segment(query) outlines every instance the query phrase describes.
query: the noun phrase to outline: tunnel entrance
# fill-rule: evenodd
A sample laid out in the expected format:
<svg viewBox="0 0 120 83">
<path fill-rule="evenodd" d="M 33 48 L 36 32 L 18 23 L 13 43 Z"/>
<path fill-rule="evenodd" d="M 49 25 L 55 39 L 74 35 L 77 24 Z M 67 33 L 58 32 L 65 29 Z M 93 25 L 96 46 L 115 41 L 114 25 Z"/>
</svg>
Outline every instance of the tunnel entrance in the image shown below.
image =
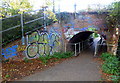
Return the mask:
<svg viewBox="0 0 120 83">
<path fill-rule="evenodd" d="M 84 49 L 84 50 L 88 49 L 88 48 L 93 50 L 94 54 L 95 54 L 96 51 L 97 55 L 101 54 L 102 53 L 107 51 L 106 40 L 105 42 L 105 37 L 101 36 L 101 35 L 96 33 L 92 31 L 83 31 L 85 32 L 81 32 L 75 35 L 70 39 L 68 43 L 70 43 L 66 46 L 68 46 L 69 50 L 73 51 L 77 51 L 78 52 L 80 50 Z M 74 44 L 76 43 L 80 43 L 80 45 L 78 44 L 76 44 L 76 48 Z M 96 34 L 96 38 L 95 36 Z"/>
<path fill-rule="evenodd" d="M 69 41 L 69 43 L 77 43 L 83 41 L 84 41 L 89 38 L 92 33 L 93 33 L 95 32 L 87 31 L 83 31 L 85 32 L 81 32 L 73 36 Z"/>
</svg>

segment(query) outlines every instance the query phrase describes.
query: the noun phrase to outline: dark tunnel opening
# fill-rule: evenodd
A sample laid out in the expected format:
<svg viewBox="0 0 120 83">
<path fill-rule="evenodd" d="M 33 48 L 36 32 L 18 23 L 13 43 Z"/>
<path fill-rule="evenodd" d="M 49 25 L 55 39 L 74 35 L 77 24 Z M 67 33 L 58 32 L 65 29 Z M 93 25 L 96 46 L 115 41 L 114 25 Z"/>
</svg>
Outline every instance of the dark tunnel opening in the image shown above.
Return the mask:
<svg viewBox="0 0 120 83">
<path fill-rule="evenodd" d="M 90 36 L 90 35 L 94 33 L 95 32 L 87 31 L 83 31 L 85 32 L 81 32 L 75 35 L 70 39 L 68 43 L 76 43 L 83 42 L 84 43 L 83 45 L 86 45 L 87 47 L 87 43 L 84 42 L 83 41 L 87 40 Z M 75 45 L 71 45 L 73 44 L 69 45 L 69 47 L 73 52 L 75 49 Z M 79 50 L 79 46 L 78 44 L 76 45 L 77 51 Z M 82 48 L 82 44 L 82 43 L 80 45 Z"/>
<path fill-rule="evenodd" d="M 83 47 L 88 48 L 91 43 L 91 46 L 94 42 L 94 38 L 90 36 L 95 32 L 89 31 L 83 31 L 85 32 L 81 32 L 75 35 L 70 39 L 68 43 L 76 43 L 82 42 L 84 43 L 80 43 L 80 44 L 80 50 L 83 44 L 84 46 Z M 71 44 L 69 44 L 67 45 L 69 49 L 67 50 L 75 51 L 75 45 Z M 105 52 L 107 51 L 107 46 L 100 46 L 99 49 L 100 51 L 102 47 L 102 49 L 105 48 L 103 49 L 105 50 L 101 50 Z M 76 45 L 76 49 L 77 48 L 76 50 L 78 53 L 79 49 L 79 45 L 77 44 Z M 86 40 L 89 39 L 89 41 L 85 42 L 84 41 Z M 104 37 L 103 36 L 103 38 L 104 38 Z M 83 49 L 84 49 L 85 48 L 83 48 Z M 95 49 L 94 50 L 95 52 Z"/>
<path fill-rule="evenodd" d="M 88 39 L 91 34 L 95 32 L 87 31 L 83 31 L 85 32 L 81 32 L 73 36 L 69 41 L 69 43 L 77 43 L 85 40 Z"/>
</svg>

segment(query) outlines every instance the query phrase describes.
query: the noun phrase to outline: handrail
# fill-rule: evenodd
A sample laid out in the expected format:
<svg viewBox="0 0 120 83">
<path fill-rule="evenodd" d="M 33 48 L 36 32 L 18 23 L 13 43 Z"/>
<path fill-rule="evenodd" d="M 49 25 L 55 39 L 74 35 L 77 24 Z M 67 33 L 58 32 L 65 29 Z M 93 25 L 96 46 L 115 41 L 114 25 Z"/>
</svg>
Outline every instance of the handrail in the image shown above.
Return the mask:
<svg viewBox="0 0 120 83">
<path fill-rule="evenodd" d="M 21 24 L 19 25 L 17 25 L 9 28 L 2 31 L 0 31 L 0 33 L 8 31 L 16 28 L 21 26 Z M 43 15 L 42 17 L 34 19 L 35 20 L 31 20 L 24 23 L 24 24 L 28 24 L 29 23 L 34 22 L 43 18 L 44 18 Z M 4 20 L 10 18 L 21 15 L 22 14 L 19 14 L 15 15 L 1 19 L 0 20 Z M 31 12 L 33 12 L 41 10 L 42 9 L 37 9 L 37 10 L 26 12 L 22 13 L 25 14 Z M 20 17 L 20 19 L 21 19 L 21 18 Z"/>
<path fill-rule="evenodd" d="M 0 31 L 0 33 L 8 31 L 16 28 L 21 26 L 22 25 L 18 25 L 13 27 L 12 27 L 2 31 Z M 42 17 L 35 19 L 24 23 L 24 24 L 28 24 L 29 23 L 34 22 L 43 18 L 44 17 Z"/>
<path fill-rule="evenodd" d="M 0 19 L 0 20 L 4 20 L 10 18 L 21 15 L 22 14 L 15 14 L 17 15 L 13 15 L 5 18 Z M 26 12 L 22 13 L 24 14 L 37 11 L 41 10 L 42 9 L 37 9 L 37 10 Z"/>
<path fill-rule="evenodd" d="M 0 33 L 8 31 L 16 28 L 21 26 L 22 25 L 18 25 L 13 27 L 12 27 L 2 31 L 0 31 Z"/>
<path fill-rule="evenodd" d="M 74 43 L 65 43 L 65 51 L 66 53 L 66 48 L 67 44 L 74 45 L 75 47 L 75 51 L 74 52 L 76 57 L 77 55 L 77 45 L 79 45 L 79 50 L 78 55 L 82 50 L 83 52 L 84 47 L 83 43 L 89 40 L 90 39 L 86 39 L 86 40 L 80 42 Z M 82 43 L 82 47 L 81 45 Z"/>
<path fill-rule="evenodd" d="M 28 21 L 23 24 L 27 24 L 33 22 L 34 22 L 43 18 L 44 17 L 42 17 L 29 21 Z"/>
<path fill-rule="evenodd" d="M 0 20 L 4 20 L 10 18 L 21 15 L 19 14 L 15 14 L 17 15 L 13 15 L 5 18 L 0 19 Z"/>
</svg>

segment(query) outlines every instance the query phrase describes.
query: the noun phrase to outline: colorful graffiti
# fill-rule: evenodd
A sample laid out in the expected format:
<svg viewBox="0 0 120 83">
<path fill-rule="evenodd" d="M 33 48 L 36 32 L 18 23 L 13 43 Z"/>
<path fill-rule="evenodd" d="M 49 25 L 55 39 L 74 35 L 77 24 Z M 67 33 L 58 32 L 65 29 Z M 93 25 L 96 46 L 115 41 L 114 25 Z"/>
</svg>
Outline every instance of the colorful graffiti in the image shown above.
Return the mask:
<svg viewBox="0 0 120 83">
<path fill-rule="evenodd" d="M 71 23 L 66 24 L 66 26 L 64 26 L 65 30 L 64 35 L 65 33 L 66 39 L 70 40 L 69 39 L 71 38 L 76 34 L 83 31 L 94 31 L 98 33 L 99 34 L 103 35 L 104 34 L 105 36 L 104 32 L 104 28 L 108 28 L 107 27 L 105 24 L 103 19 L 99 18 L 95 15 L 91 14 L 93 15 L 89 14 L 85 14 L 87 15 L 79 15 L 79 17 L 73 21 L 69 22 Z"/>
<path fill-rule="evenodd" d="M 25 51 L 26 47 L 26 45 L 18 45 L 17 50 L 17 52 Z"/>
<path fill-rule="evenodd" d="M 60 46 L 59 48 L 60 44 L 61 44 L 59 35 L 52 32 L 53 33 L 43 32 L 35 31 L 37 32 L 34 32 L 28 35 L 26 37 L 28 36 L 27 41 L 28 39 L 27 45 L 16 45 L 6 48 L 2 49 L 2 54 L 5 59 L 11 58 L 15 56 L 18 56 L 20 52 L 23 54 L 25 53 L 28 58 L 34 58 L 36 57 L 49 55 L 54 54 L 52 53 L 60 51 Z"/>
<path fill-rule="evenodd" d="M 49 34 L 48 32 L 44 32 L 40 33 L 38 30 L 37 32 L 33 32 L 33 33 L 28 35 L 28 45 L 26 51 L 26 56 L 29 58 L 35 58 L 41 56 L 45 56 L 53 54 L 54 52 L 58 52 L 60 50 L 59 47 L 60 45 L 59 36 L 53 33 Z"/>
<path fill-rule="evenodd" d="M 2 50 L 2 54 L 5 59 L 11 58 L 18 55 L 19 52 L 21 52 L 25 51 L 26 47 L 25 45 L 14 45 L 14 46 L 3 49 Z"/>
<path fill-rule="evenodd" d="M 14 56 L 17 56 L 17 51 L 18 45 L 14 45 L 16 46 L 9 47 L 5 49 L 2 49 L 2 54 L 6 60 L 7 59 L 10 58 Z"/>
</svg>

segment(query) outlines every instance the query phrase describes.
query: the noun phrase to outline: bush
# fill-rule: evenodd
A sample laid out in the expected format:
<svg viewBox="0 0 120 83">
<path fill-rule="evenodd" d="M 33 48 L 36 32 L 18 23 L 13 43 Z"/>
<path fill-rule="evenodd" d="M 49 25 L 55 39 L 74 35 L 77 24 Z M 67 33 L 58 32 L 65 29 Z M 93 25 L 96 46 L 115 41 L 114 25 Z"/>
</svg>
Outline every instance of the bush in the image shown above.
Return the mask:
<svg viewBox="0 0 120 83">
<path fill-rule="evenodd" d="M 113 75 L 109 76 L 112 78 L 110 79 L 116 83 L 118 83 L 119 80 L 120 82 L 120 76 Z"/>
<path fill-rule="evenodd" d="M 59 59 L 72 57 L 73 53 L 74 52 L 67 52 L 63 53 L 59 52 L 55 52 L 52 56 L 41 56 L 37 59 L 40 60 L 44 63 L 42 64 L 47 64 L 48 60 L 52 58 L 54 58 Z"/>
<path fill-rule="evenodd" d="M 112 74 L 110 77 L 110 78 L 113 82 L 117 83 L 120 78 L 119 74 L 120 76 L 120 70 L 119 72 L 120 68 L 120 65 L 119 67 L 120 63 L 120 62 L 118 58 L 117 57 L 117 56 L 109 54 L 110 53 L 103 53 L 101 56 L 101 57 L 104 61 L 104 63 L 102 65 L 102 70 L 103 72 L 108 74 Z"/>
<path fill-rule="evenodd" d="M 75 53 L 71 52 L 67 52 L 63 53 L 64 57 L 66 58 L 73 57 L 71 56 Z"/>
<path fill-rule="evenodd" d="M 52 58 L 51 56 L 39 56 L 41 57 L 37 58 L 43 62 L 43 64 L 47 64 L 48 60 Z"/>
<path fill-rule="evenodd" d="M 103 54 L 99 57 L 103 60 L 104 60 L 108 58 L 108 57 L 112 55 L 108 53 L 101 53 Z"/>
<path fill-rule="evenodd" d="M 106 59 L 103 64 L 102 67 L 103 72 L 110 74 L 117 75 L 119 75 L 119 68 L 120 70 L 119 64 L 120 62 L 119 62 L 117 57 L 116 56 L 112 56 L 112 54 L 110 57 L 106 58 Z"/>
<path fill-rule="evenodd" d="M 68 58 L 72 56 L 74 54 L 71 52 L 67 52 L 63 53 L 59 52 L 55 52 L 57 53 L 54 53 L 52 57 L 60 59 L 63 58 Z"/>
</svg>

